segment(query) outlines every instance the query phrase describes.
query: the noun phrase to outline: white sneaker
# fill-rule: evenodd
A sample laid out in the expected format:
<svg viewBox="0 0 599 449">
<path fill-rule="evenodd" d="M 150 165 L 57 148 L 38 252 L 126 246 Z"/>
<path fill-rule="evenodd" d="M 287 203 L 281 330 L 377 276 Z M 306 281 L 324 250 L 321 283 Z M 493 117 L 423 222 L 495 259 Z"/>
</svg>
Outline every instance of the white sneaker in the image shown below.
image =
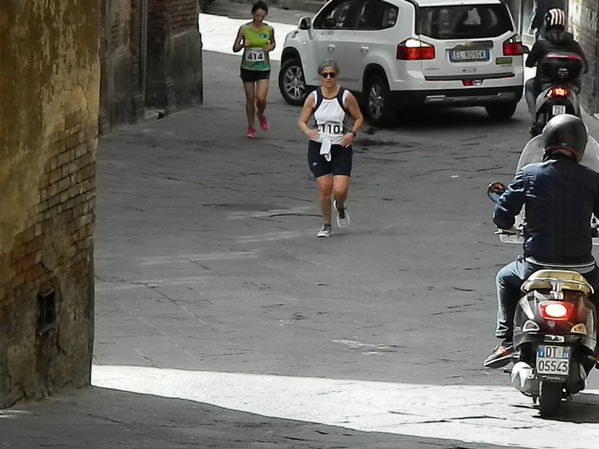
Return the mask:
<svg viewBox="0 0 599 449">
<path fill-rule="evenodd" d="M 340 208 L 342 209 L 337 208 L 336 201 L 334 201 L 333 204 L 334 207 L 337 211 L 337 223 L 339 227 L 343 228 L 349 226 L 350 222 L 349 214 L 348 213 L 346 209 L 347 208 Z"/>
<path fill-rule="evenodd" d="M 317 237 L 322 238 L 330 237 L 331 235 L 331 226 L 330 224 L 328 225 L 325 224 L 317 234 Z"/>
</svg>

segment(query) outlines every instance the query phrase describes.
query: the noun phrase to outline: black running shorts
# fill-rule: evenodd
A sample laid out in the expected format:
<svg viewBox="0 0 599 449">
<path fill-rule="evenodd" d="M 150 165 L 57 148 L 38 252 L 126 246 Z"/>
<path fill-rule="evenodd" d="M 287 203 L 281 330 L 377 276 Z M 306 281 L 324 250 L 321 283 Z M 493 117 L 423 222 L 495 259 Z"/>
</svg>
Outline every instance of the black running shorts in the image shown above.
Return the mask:
<svg viewBox="0 0 599 449">
<path fill-rule="evenodd" d="M 241 68 L 240 71 L 240 77 L 244 83 L 251 82 L 255 82 L 263 79 L 268 80 L 270 76 L 270 70 L 259 71 L 257 70 L 249 70 Z"/>
<path fill-rule="evenodd" d="M 315 178 L 328 174 L 337 175 L 342 175 L 351 176 L 353 151 L 351 147 L 344 147 L 340 145 L 331 145 L 331 160 L 327 162 L 324 156 L 320 154 L 321 143 L 310 140 L 308 146 L 308 161 L 309 167 Z"/>
</svg>

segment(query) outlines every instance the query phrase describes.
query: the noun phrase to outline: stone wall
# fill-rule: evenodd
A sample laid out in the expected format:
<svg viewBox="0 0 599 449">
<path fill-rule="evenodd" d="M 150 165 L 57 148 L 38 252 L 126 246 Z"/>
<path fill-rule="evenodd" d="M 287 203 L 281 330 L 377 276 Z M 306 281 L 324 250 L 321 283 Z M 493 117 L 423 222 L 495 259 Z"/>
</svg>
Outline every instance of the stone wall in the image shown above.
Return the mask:
<svg viewBox="0 0 599 449">
<path fill-rule="evenodd" d="M 203 102 L 201 39 L 198 28 L 199 4 L 197 0 L 102 0 L 102 23 L 103 37 L 100 55 L 102 71 L 100 125 L 102 133 L 108 133 L 112 127 L 123 123 L 134 122 L 144 118 L 146 109 L 156 109 L 167 112 Z"/>
<path fill-rule="evenodd" d="M 197 0 L 148 0 L 147 80 L 145 100 L 147 107 L 169 111 L 203 102 L 202 75 L 202 61 L 201 56 L 202 46 L 198 26 L 197 18 L 199 11 L 199 4 Z"/>
<path fill-rule="evenodd" d="M 597 75 L 599 72 L 599 2 L 596 0 L 569 0 L 569 27 L 572 32 L 581 45 L 589 62 L 589 72 L 583 76 L 583 85 L 580 98 L 582 107 L 588 112 L 592 114 L 599 114 L 599 79 Z"/>
<path fill-rule="evenodd" d="M 0 204 L 0 409 L 22 399 L 39 398 L 68 386 L 89 385 L 93 342 L 93 242 L 95 190 L 95 158 L 99 102 L 99 82 L 100 0 L 3 0 L 0 10 L 0 124 L 0 187 L 3 196 Z"/>
<path fill-rule="evenodd" d="M 100 54 L 101 68 L 101 92 L 100 127 L 103 134 L 107 134 L 112 126 L 124 123 L 135 122 L 144 116 L 142 71 L 143 65 L 142 36 L 145 13 L 144 7 L 147 0 L 102 0 L 101 5 L 102 37 Z"/>
</svg>

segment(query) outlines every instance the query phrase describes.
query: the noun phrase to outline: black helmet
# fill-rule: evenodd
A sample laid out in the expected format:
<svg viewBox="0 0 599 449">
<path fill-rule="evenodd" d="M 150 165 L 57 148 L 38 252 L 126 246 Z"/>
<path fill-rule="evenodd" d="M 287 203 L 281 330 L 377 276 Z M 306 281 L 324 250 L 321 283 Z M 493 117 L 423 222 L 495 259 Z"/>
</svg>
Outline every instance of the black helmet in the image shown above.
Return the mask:
<svg viewBox="0 0 599 449">
<path fill-rule="evenodd" d="M 543 130 L 542 135 L 544 142 L 545 155 L 548 155 L 556 151 L 560 151 L 568 153 L 579 162 L 582 158 L 584 154 L 588 137 L 587 127 L 579 117 L 568 114 L 561 114 L 552 118 L 547 124 Z"/>
<path fill-rule="evenodd" d="M 564 29 L 565 27 L 566 15 L 564 10 L 557 8 L 552 8 L 546 13 L 545 18 L 545 26 L 547 30 L 551 28 L 559 28 Z"/>
</svg>

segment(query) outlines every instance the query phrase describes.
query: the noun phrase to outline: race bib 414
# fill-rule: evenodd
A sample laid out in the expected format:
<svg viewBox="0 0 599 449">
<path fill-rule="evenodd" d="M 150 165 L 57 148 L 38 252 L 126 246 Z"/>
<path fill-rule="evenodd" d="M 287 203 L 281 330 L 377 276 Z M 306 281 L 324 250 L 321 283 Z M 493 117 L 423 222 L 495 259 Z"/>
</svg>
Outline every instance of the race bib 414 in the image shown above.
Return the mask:
<svg viewBox="0 0 599 449">
<path fill-rule="evenodd" d="M 256 48 L 248 47 L 250 48 L 246 48 L 245 57 L 246 61 L 256 62 L 261 61 L 265 61 L 265 53 L 263 49 L 261 48 Z"/>
</svg>

